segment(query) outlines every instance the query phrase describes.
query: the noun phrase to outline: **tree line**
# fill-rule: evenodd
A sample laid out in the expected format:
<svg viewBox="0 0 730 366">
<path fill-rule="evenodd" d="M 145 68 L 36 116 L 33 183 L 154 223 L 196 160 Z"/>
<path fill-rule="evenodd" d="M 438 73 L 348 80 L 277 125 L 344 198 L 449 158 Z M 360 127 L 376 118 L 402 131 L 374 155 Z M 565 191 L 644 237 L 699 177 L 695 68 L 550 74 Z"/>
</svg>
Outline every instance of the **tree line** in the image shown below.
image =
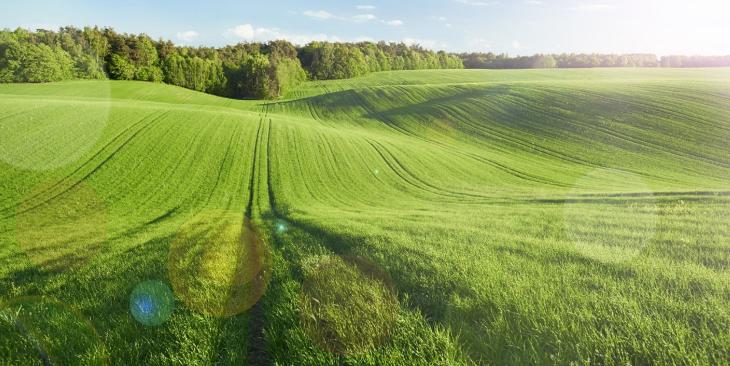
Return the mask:
<svg viewBox="0 0 730 366">
<path fill-rule="evenodd" d="M 221 48 L 205 47 L 183 47 L 164 40 L 154 40 L 144 34 L 118 33 L 111 28 L 86 27 L 82 29 L 64 26 L 56 31 L 42 30 L 31 31 L 20 28 L 13 31 L 0 29 L 0 82 L 46 82 L 76 79 L 105 79 L 162 82 L 194 90 L 232 98 L 252 98 L 269 99 L 279 97 L 305 80 L 323 80 L 352 78 L 379 71 L 431 69 L 508 69 L 618 67 L 707 67 L 730 66 L 730 56 L 665 56 L 660 58 L 652 54 L 542 54 L 512 57 L 506 54 L 480 53 L 449 54 L 443 51 L 435 52 L 416 45 L 407 45 L 403 43 L 370 42 L 348 43 L 314 42 L 298 47 L 286 41 L 272 41 L 265 43 L 242 43 Z"/>
<path fill-rule="evenodd" d="M 511 57 L 505 54 L 483 53 L 463 53 L 458 54 L 467 69 L 520 69 L 543 68 L 582 68 L 605 67 L 721 67 L 730 66 L 730 56 L 664 56 L 660 58 L 653 54 L 538 54 L 531 56 L 521 56 Z"/>
<path fill-rule="evenodd" d="M 110 28 L 87 27 L 83 28 L 64 27 L 54 31 L 38 29 L 34 32 L 20 28 L 13 31 L 0 29 L 0 82 L 48 82 L 75 79 L 105 79 L 162 82 L 194 90 L 232 98 L 276 98 L 307 79 L 322 80 L 352 78 L 376 71 L 430 69 L 463 68 L 462 60 L 455 55 L 428 50 L 416 45 L 411 46 L 401 43 L 370 42 L 346 43 L 313 42 L 303 47 L 297 47 L 286 41 L 272 41 L 265 43 L 244 43 L 220 48 L 204 47 L 182 47 L 165 40 L 154 40 L 144 34 L 119 33 Z"/>
<path fill-rule="evenodd" d="M 313 42 L 300 49 L 299 56 L 302 63 L 313 79 L 322 80 L 352 78 L 372 72 L 385 71 L 431 69 L 462 69 L 464 65 L 458 56 L 447 53 L 443 51 L 435 52 L 425 49 L 418 45 L 409 46 L 402 43 L 369 42 L 355 43 L 341 43 Z"/>
<path fill-rule="evenodd" d="M 725 67 L 730 66 L 730 55 L 726 56 L 689 56 L 673 55 L 671 56 L 665 56 L 661 58 L 660 63 L 662 67 L 672 67 L 676 68 L 687 67 Z"/>
</svg>

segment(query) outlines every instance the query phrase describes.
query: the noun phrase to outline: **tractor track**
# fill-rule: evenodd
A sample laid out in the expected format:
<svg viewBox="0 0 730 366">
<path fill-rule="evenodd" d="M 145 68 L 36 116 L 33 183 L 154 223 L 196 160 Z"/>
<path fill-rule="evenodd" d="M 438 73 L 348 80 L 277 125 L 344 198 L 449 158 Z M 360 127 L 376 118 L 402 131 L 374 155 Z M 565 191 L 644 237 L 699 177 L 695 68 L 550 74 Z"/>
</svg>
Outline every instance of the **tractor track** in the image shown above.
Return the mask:
<svg viewBox="0 0 730 366">
<path fill-rule="evenodd" d="M 126 146 L 134 140 L 139 134 L 148 129 L 158 121 L 165 117 L 169 113 L 165 112 L 153 118 L 146 124 L 135 132 L 118 146 L 106 157 L 92 169 L 70 185 L 64 188 L 59 192 L 54 194 L 38 203 L 21 211 L 14 214 L 19 214 L 27 212 L 43 205 L 62 195 L 76 187 L 95 173 L 121 151 Z M 0 212 L 7 212 L 19 206 L 23 203 L 27 202 L 41 196 L 46 193 L 59 186 L 65 181 L 70 180 L 72 176 L 81 171 L 88 164 L 101 154 L 108 147 L 116 140 L 116 138 L 105 146 L 89 160 L 80 166 L 70 174 L 60 180 L 49 188 L 18 204 L 17 205 L 0 209 Z M 5 220 L 13 216 L 13 213 L 9 216 L 3 216 L 0 220 Z M 131 129 L 130 128 L 119 134 L 117 138 Z M 134 126 L 143 122 L 141 121 Z"/>
<path fill-rule="evenodd" d="M 249 365 L 269 365 L 273 364 L 267 351 L 265 335 L 265 327 L 266 323 L 264 306 L 262 303 L 263 295 L 252 307 L 249 312 L 248 336 L 247 343 L 248 348 L 247 353 L 247 361 Z M 242 233 L 246 231 L 255 230 L 253 223 L 254 211 L 256 198 L 257 186 L 261 180 L 257 179 L 259 174 L 259 157 L 261 154 L 262 139 L 265 133 L 269 136 L 270 133 L 270 125 L 265 126 L 268 113 L 268 105 L 263 105 L 256 136 L 249 186 L 248 199 L 242 231 Z M 262 270 L 272 270 L 264 266 Z M 266 127 L 269 131 L 263 132 Z M 265 157 L 268 159 L 268 152 Z M 266 180 L 268 186 L 268 176 Z"/>
</svg>

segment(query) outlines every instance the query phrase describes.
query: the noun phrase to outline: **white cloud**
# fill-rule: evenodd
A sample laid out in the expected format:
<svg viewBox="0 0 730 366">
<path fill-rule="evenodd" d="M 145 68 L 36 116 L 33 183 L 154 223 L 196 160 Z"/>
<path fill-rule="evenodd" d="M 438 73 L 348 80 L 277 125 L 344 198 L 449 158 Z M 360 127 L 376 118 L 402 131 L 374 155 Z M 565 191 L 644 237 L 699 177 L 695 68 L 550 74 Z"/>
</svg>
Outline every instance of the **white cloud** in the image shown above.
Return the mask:
<svg viewBox="0 0 730 366">
<path fill-rule="evenodd" d="M 571 7 L 572 10 L 579 11 L 591 12 L 607 10 L 611 7 L 607 4 L 599 3 L 582 3 L 575 6 Z"/>
<path fill-rule="evenodd" d="M 358 14 L 353 16 L 340 16 L 324 10 L 319 10 L 315 11 L 311 10 L 306 10 L 302 14 L 308 17 L 320 20 L 329 20 L 333 19 L 345 21 L 358 22 L 366 22 L 376 20 L 377 16 L 373 14 L 369 13 Z"/>
<path fill-rule="evenodd" d="M 403 21 L 399 20 L 390 20 L 385 23 L 391 26 L 401 26 L 405 23 Z"/>
<path fill-rule="evenodd" d="M 189 42 L 193 41 L 199 37 L 199 33 L 195 31 L 191 30 L 190 31 L 178 32 L 176 35 L 177 39 L 187 42 Z"/>
<path fill-rule="evenodd" d="M 338 18 L 333 14 L 323 10 L 314 11 L 310 10 L 308 10 L 303 12 L 304 15 L 313 18 L 324 20 L 335 18 Z"/>
<path fill-rule="evenodd" d="M 545 3 L 544 1 L 540 0 L 526 0 L 525 3 L 531 5 L 541 5 Z"/>
<path fill-rule="evenodd" d="M 422 46 L 422 47 L 430 49 L 434 49 L 440 46 L 445 49 L 446 45 L 447 44 L 441 43 L 440 45 L 437 41 L 428 39 L 422 39 L 412 38 L 408 37 L 410 38 L 405 38 L 401 41 L 409 46 L 418 45 Z"/>
<path fill-rule="evenodd" d="M 515 49 L 521 49 L 522 47 L 521 43 L 519 41 L 515 40 L 512 43 L 512 47 Z"/>
<path fill-rule="evenodd" d="M 377 19 L 377 18 L 375 15 L 371 14 L 359 14 L 352 17 L 352 20 L 356 22 L 365 22 Z"/>
<path fill-rule="evenodd" d="M 452 0 L 455 2 L 467 5 L 474 6 L 484 6 L 495 5 L 499 3 L 498 1 L 494 1 L 474 0 Z"/>
<path fill-rule="evenodd" d="M 320 33 L 316 34 L 296 33 L 289 33 L 276 28 L 255 27 L 250 24 L 243 24 L 232 27 L 223 34 L 227 38 L 239 39 L 243 41 L 258 41 L 262 42 L 272 40 L 287 40 L 295 44 L 300 45 L 306 44 L 313 41 L 329 41 L 336 42 L 342 40 L 338 37 Z"/>
<path fill-rule="evenodd" d="M 359 10 L 372 10 L 376 9 L 376 7 L 372 5 L 358 5 L 356 8 Z"/>
<path fill-rule="evenodd" d="M 452 27 L 452 24 L 450 23 L 445 23 L 445 27 L 450 28 Z"/>
<path fill-rule="evenodd" d="M 231 28 L 226 32 L 226 36 L 230 38 L 231 37 L 237 37 L 242 39 L 251 40 L 253 39 L 255 34 L 253 26 L 250 24 L 244 24 L 242 25 L 236 25 L 235 27 Z"/>
</svg>

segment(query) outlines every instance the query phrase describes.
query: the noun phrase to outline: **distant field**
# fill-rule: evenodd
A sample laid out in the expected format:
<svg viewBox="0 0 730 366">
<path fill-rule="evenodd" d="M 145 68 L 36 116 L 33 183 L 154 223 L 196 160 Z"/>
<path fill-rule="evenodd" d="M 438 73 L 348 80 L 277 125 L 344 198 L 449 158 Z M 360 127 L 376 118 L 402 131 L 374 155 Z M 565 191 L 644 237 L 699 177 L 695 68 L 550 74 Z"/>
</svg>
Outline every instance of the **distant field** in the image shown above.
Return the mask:
<svg viewBox="0 0 730 366">
<path fill-rule="evenodd" d="M 730 69 L 594 69 L 502 71 L 451 70 L 376 73 L 358 79 L 306 83 L 286 98 L 275 102 L 229 100 L 156 83 L 90 81 L 0 87 L 0 364 L 100 364 L 461 365 L 480 364 L 717 365 L 730 363 Z"/>
</svg>

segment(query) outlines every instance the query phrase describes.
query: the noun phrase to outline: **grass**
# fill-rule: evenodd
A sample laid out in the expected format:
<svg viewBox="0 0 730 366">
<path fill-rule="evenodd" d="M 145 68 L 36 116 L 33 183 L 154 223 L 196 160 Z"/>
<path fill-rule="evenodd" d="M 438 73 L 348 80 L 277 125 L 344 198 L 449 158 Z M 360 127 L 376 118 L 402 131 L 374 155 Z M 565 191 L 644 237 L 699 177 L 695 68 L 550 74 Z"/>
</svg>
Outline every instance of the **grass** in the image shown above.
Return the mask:
<svg viewBox="0 0 730 366">
<path fill-rule="evenodd" d="M 129 82 L 69 82 L 38 85 L 0 85 L 0 305 L 0 364 L 41 364 L 45 356 L 59 364 L 327 364 L 336 365 L 601 364 L 717 365 L 730 363 L 730 119 L 729 69 L 666 70 L 596 70 L 434 71 L 377 73 L 359 79 L 308 83 L 277 102 L 227 100 L 164 85 Z M 130 307 L 147 287 L 153 311 L 152 322 L 138 321 Z M 174 312 L 166 303 L 163 288 L 174 290 Z"/>
<path fill-rule="evenodd" d="M 398 301 L 387 276 L 378 273 L 377 266 L 366 262 L 355 260 L 348 262 L 336 256 L 311 258 L 304 268 L 305 278 L 301 303 L 301 315 L 303 326 L 309 336 L 320 346 L 330 352 L 343 355 L 350 355 L 367 352 L 381 345 L 395 325 L 398 308 Z"/>
</svg>

